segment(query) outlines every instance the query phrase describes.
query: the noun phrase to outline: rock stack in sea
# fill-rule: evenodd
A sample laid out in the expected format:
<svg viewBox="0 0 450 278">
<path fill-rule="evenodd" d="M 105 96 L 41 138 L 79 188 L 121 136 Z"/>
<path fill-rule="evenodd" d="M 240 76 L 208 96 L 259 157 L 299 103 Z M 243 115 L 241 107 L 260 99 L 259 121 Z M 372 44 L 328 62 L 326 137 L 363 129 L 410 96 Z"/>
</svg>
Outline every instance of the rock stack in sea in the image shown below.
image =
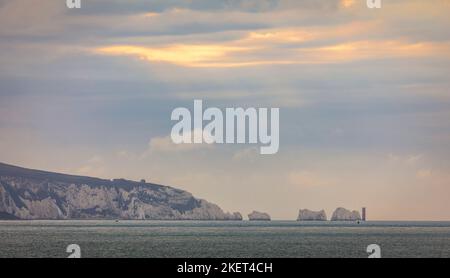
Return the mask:
<svg viewBox="0 0 450 278">
<path fill-rule="evenodd" d="M 266 213 L 254 211 L 248 215 L 249 220 L 252 221 L 270 221 L 271 219 L 270 215 Z"/>
<path fill-rule="evenodd" d="M 361 217 L 359 212 L 355 210 L 354 211 L 350 211 L 344 208 L 340 207 L 335 210 L 332 216 L 331 221 L 357 221 L 361 220 Z"/>
<path fill-rule="evenodd" d="M 297 221 L 325 221 L 328 219 L 324 210 L 318 211 L 313 211 L 306 209 L 301 209 L 298 216 Z"/>
</svg>

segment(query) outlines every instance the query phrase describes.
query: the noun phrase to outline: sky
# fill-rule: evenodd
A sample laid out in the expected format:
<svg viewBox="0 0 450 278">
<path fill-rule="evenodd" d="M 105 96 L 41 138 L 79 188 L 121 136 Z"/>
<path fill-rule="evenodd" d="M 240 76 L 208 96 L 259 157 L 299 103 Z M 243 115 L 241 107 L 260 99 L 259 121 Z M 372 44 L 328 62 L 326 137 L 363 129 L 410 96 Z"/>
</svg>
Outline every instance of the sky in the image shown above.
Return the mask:
<svg viewBox="0 0 450 278">
<path fill-rule="evenodd" d="M 240 211 L 244 216 L 254 210 L 267 212 L 275 219 L 296 219 L 299 209 L 326 210 L 329 218 L 336 207 L 360 210 L 364 205 L 370 220 L 450 220 L 450 8 L 450 0 L 382 0 L 382 9 L 368 9 L 365 0 L 157 0 L 153 1 L 83 0 L 81 9 L 68 9 L 64 0 L 0 0 L 0 161 L 30 168 L 106 178 L 142 179 L 183 189 L 217 204 L 227 211 Z M 280 107 L 280 151 L 273 155 L 260 155 L 258 146 L 246 144 L 174 146 L 170 139 L 172 110 L 178 107 L 192 108 L 194 99 L 202 99 L 205 107 Z"/>
</svg>

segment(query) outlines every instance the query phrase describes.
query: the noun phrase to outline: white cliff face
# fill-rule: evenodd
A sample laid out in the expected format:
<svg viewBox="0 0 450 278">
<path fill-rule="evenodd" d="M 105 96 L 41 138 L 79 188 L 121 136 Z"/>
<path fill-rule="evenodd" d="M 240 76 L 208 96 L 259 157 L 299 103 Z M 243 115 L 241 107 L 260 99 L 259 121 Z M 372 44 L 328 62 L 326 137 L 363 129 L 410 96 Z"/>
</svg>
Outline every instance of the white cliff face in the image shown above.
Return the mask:
<svg viewBox="0 0 450 278">
<path fill-rule="evenodd" d="M 17 219 L 141 219 L 168 220 L 242 220 L 242 216 L 238 213 L 231 214 L 223 212 L 220 207 L 207 201 L 194 198 L 190 193 L 173 188 L 159 185 L 122 180 L 111 181 L 82 177 L 77 177 L 24 169 L 8 165 L 0 164 L 0 218 Z"/>
<path fill-rule="evenodd" d="M 356 221 L 361 220 L 361 217 L 359 212 L 357 211 L 350 211 L 344 208 L 337 208 L 334 212 L 332 216 L 331 221 Z"/>
<path fill-rule="evenodd" d="M 324 210 L 318 211 L 313 211 L 306 209 L 304 209 L 299 211 L 299 215 L 298 216 L 297 221 L 325 221 L 328 219 Z"/>
<path fill-rule="evenodd" d="M 252 221 L 270 221 L 271 219 L 270 215 L 269 214 L 255 211 L 254 211 L 248 215 L 249 220 Z"/>
</svg>

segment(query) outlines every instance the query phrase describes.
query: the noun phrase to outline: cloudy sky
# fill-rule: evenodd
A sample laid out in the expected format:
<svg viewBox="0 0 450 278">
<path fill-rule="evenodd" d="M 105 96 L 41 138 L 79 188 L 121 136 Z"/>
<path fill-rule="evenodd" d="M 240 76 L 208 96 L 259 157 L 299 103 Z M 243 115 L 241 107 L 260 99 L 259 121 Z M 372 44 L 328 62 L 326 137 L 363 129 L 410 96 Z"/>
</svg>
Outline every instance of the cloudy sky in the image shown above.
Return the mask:
<svg viewBox="0 0 450 278">
<path fill-rule="evenodd" d="M 268 211 L 274 219 L 295 219 L 300 208 L 325 209 L 329 216 L 338 205 L 357 210 L 366 205 L 370 219 L 391 220 L 450 220 L 450 16 L 450 0 L 384 0 L 382 9 L 368 9 L 365 0 L 161 0 L 150 1 L 82 0 L 82 9 L 67 9 L 64 0 L 0 0 L 0 161 L 32 168 L 109 178 L 141 179 L 185 189 L 197 196 L 219 204 L 224 210 L 248 213 L 253 210 Z M 193 99 L 202 99 L 205 106 L 228 107 L 280 107 L 280 151 L 275 155 L 260 155 L 256 145 L 229 145 L 174 147 L 168 138 L 172 127 L 170 115 L 175 107 L 193 107 Z"/>
</svg>

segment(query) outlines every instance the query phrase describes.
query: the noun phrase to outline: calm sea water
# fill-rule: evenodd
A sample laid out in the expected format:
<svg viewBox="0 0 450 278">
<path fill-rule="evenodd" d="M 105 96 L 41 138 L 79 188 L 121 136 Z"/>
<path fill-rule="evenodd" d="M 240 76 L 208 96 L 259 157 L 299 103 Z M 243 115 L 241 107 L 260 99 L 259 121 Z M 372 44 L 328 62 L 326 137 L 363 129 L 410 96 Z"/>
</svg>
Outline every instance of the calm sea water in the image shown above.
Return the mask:
<svg viewBox="0 0 450 278">
<path fill-rule="evenodd" d="M 81 248 L 83 257 L 245 257 L 363 257 L 367 257 L 366 248 L 370 243 L 381 245 L 382 257 L 450 257 L 450 222 L 369 222 L 361 224 L 351 223 L 309 222 L 302 223 L 294 221 L 251 222 L 246 221 L 236 222 L 183 221 L 179 222 L 152 221 L 68 221 L 0 221 L 0 257 L 67 257 L 66 248 L 69 244 L 78 244 Z"/>
</svg>

